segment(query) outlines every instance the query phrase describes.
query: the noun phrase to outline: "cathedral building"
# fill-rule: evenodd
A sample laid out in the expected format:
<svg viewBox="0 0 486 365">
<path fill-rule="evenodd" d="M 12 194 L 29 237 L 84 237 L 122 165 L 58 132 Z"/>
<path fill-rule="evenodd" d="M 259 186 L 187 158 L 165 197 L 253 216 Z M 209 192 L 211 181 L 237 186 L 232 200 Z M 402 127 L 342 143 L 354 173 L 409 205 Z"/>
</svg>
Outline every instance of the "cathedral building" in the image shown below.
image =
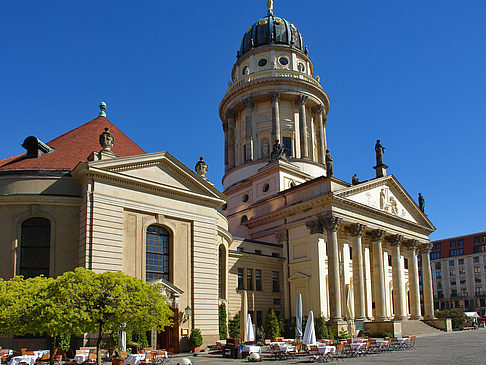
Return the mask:
<svg viewBox="0 0 486 365">
<path fill-rule="evenodd" d="M 213 344 L 219 339 L 218 304 L 226 303 L 229 319 L 242 310 L 251 314 L 256 325 L 263 325 L 267 309 L 272 308 L 288 320 L 294 318 L 297 294 L 302 294 L 304 313 L 313 310 L 315 316 L 322 316 L 338 330 L 351 320 L 363 320 L 371 332 L 396 327 L 394 320 L 433 320 L 434 314 L 428 236 L 436 229 L 394 176 L 387 175 L 380 140 L 376 145 L 376 178 L 366 181 L 349 183 L 334 177 L 326 134 L 330 101 L 316 74 L 302 36 L 292 22 L 274 15 L 270 1 L 268 14 L 247 29 L 244 34 L 228 87 L 219 108 L 225 136 L 223 194 L 205 176 L 208 168 L 202 157 L 193 171 L 167 152 L 147 153 L 106 118 L 106 104 L 100 104 L 101 112 L 97 118 L 46 143 L 33 136 L 22 136 L 25 154 L 0 160 L 0 277 L 45 275 L 54 277 L 80 266 L 99 272 L 121 271 L 147 281 L 161 283 L 174 311 L 174 326 L 152 336 L 151 345 L 181 351 L 188 349 L 187 336 L 191 328 L 201 328 L 205 344 Z M 423 313 L 419 288 L 418 254 L 423 264 Z M 9 337 L 0 340 L 3 346 L 13 346 L 20 340 Z"/>
</svg>

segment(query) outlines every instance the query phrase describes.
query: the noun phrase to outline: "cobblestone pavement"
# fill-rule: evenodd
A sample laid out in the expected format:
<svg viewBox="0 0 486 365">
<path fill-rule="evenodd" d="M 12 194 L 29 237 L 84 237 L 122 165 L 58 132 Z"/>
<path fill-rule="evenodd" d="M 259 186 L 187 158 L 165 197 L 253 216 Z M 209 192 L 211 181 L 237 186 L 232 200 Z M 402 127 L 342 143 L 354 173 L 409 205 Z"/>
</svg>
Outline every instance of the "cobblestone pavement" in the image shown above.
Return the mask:
<svg viewBox="0 0 486 365">
<path fill-rule="evenodd" d="M 417 338 L 415 346 L 415 350 L 410 350 L 394 351 L 348 359 L 341 360 L 332 363 L 339 364 L 391 364 L 395 365 L 402 364 L 412 365 L 427 364 L 453 365 L 458 364 L 475 365 L 486 364 L 486 329 L 478 329 L 480 330 L 445 333 L 437 335 Z M 189 356 L 194 365 L 205 364 L 238 364 L 248 363 L 248 360 L 236 359 L 226 359 L 216 355 L 201 354 L 197 357 Z M 270 365 L 291 364 L 303 364 L 310 363 L 310 357 L 305 357 L 282 361 L 278 361 L 272 360 L 269 356 L 264 354 L 264 361 Z M 172 358 L 172 364 L 176 365 L 180 360 L 180 358 Z"/>
</svg>

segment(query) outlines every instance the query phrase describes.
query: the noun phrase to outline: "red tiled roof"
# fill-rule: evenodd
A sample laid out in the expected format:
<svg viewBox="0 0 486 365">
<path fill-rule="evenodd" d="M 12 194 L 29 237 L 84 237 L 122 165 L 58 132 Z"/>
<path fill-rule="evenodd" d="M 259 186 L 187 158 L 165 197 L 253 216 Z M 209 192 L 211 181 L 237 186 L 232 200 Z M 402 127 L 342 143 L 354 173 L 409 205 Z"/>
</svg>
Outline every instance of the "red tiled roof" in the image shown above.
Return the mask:
<svg viewBox="0 0 486 365">
<path fill-rule="evenodd" d="M 11 157 L 0 160 L 0 171 L 11 170 L 71 170 L 81 161 L 86 161 L 88 156 L 94 151 L 100 151 L 99 139 L 99 135 L 103 132 L 105 127 L 109 128 L 115 140 L 114 146 L 111 151 L 118 156 L 127 156 L 143 154 L 146 152 L 141 148 L 128 137 L 105 117 L 99 117 L 46 143 L 46 144 L 55 150 L 53 152 L 45 154 L 37 158 L 27 158 L 25 154 Z"/>
</svg>

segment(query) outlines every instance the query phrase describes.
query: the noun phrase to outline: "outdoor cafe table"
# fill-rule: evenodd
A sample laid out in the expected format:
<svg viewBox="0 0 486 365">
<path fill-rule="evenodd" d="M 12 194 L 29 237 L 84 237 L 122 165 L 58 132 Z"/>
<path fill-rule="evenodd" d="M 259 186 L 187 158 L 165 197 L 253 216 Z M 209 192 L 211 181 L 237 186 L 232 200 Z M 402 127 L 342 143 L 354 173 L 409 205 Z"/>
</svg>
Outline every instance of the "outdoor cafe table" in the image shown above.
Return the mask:
<svg viewBox="0 0 486 365">
<path fill-rule="evenodd" d="M 242 347 L 242 352 L 245 353 L 251 354 L 252 353 L 260 353 L 261 351 L 261 350 L 260 346 L 252 345 L 247 345 Z"/>
<path fill-rule="evenodd" d="M 334 353 L 336 351 L 336 347 L 334 346 L 318 346 L 318 352 L 325 355 L 329 353 Z"/>
<path fill-rule="evenodd" d="M 128 357 L 124 362 L 124 365 L 132 364 L 135 365 L 139 365 L 142 360 L 145 360 L 145 353 L 141 353 L 139 354 L 133 354 Z"/>
<path fill-rule="evenodd" d="M 17 356 L 10 359 L 9 365 L 17 365 L 21 363 L 26 363 L 30 365 L 34 365 L 36 360 L 39 358 L 35 355 L 23 355 L 21 356 Z"/>
<path fill-rule="evenodd" d="M 77 364 L 81 364 L 88 360 L 89 354 L 89 350 L 85 350 L 85 352 L 83 352 L 79 350 L 77 350 L 77 352 L 74 358 L 74 360 Z"/>
<path fill-rule="evenodd" d="M 366 344 L 363 342 L 352 342 L 348 344 L 350 348 L 354 350 L 358 350 Z"/>
</svg>

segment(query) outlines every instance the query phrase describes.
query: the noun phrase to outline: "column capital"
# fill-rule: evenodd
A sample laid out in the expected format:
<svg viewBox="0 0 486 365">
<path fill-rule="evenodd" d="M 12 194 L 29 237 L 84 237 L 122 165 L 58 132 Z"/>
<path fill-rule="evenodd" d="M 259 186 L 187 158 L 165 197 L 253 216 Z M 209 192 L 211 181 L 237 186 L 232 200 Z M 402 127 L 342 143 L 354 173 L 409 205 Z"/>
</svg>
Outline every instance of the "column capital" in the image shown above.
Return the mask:
<svg viewBox="0 0 486 365">
<path fill-rule="evenodd" d="M 308 99 L 308 96 L 304 95 L 299 95 L 297 99 L 297 104 L 302 106 L 305 105 Z"/>
<path fill-rule="evenodd" d="M 392 246 L 400 246 L 403 240 L 404 236 L 402 235 L 397 234 L 395 235 L 388 236 L 384 239 Z"/>
<path fill-rule="evenodd" d="M 319 104 L 321 105 L 314 106 L 312 109 L 313 112 L 317 114 L 324 114 L 325 112 L 325 108 L 323 104 Z"/>
<path fill-rule="evenodd" d="M 225 113 L 225 117 L 228 119 L 234 119 L 236 117 L 237 113 L 232 109 L 227 109 Z"/>
<path fill-rule="evenodd" d="M 375 242 L 382 241 L 386 233 L 387 232 L 381 229 L 376 229 L 368 232 L 367 233 L 371 238 L 373 242 Z"/>
<path fill-rule="evenodd" d="M 327 232 L 337 232 L 338 228 L 342 221 L 342 218 L 336 216 L 332 214 L 322 216 L 318 218 L 322 223 Z"/>
<path fill-rule="evenodd" d="M 249 108 L 253 107 L 255 103 L 253 99 L 254 98 L 249 97 L 247 98 L 245 98 L 242 102 L 244 103 L 245 107 Z"/>
<path fill-rule="evenodd" d="M 311 235 L 312 234 L 323 234 L 324 232 L 324 226 L 322 221 L 319 218 L 314 220 L 306 222 L 306 226 L 309 230 Z"/>
<path fill-rule="evenodd" d="M 415 239 L 406 239 L 408 240 L 404 240 L 403 244 L 407 246 L 409 250 L 417 250 L 419 246 L 419 241 Z"/>
<path fill-rule="evenodd" d="M 274 233 L 274 235 L 278 242 L 283 243 L 281 242 L 286 242 L 288 239 L 288 231 L 285 229 L 278 231 Z"/>
<path fill-rule="evenodd" d="M 352 235 L 350 236 L 357 237 L 361 237 L 363 234 L 366 228 L 366 225 L 359 223 L 356 223 L 349 225 L 346 227 L 346 231 Z"/>
<path fill-rule="evenodd" d="M 272 103 L 279 102 L 280 100 L 280 92 L 270 92 L 270 98 L 272 102 Z"/>
<path fill-rule="evenodd" d="M 427 242 L 420 245 L 418 247 L 419 252 L 423 255 L 425 254 L 425 255 L 430 253 L 432 247 L 430 243 L 431 242 Z"/>
</svg>

